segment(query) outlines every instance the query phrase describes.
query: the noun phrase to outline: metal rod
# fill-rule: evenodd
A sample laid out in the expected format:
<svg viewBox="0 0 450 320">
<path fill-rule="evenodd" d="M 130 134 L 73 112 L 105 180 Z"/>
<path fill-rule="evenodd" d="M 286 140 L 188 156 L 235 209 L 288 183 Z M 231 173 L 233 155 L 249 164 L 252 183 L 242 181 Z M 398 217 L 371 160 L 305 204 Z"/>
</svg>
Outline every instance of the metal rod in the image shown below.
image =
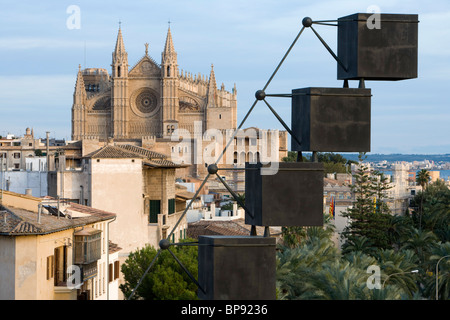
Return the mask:
<svg viewBox="0 0 450 320">
<path fill-rule="evenodd" d="M 189 203 L 188 202 L 188 206 L 185 209 L 175 225 L 172 230 L 169 234 L 166 239 L 169 240 L 171 236 L 180 223 L 182 219 L 193 202 L 197 197 L 203 187 L 208 179 L 210 175 L 210 173 L 208 173 L 204 180 Z"/>
<path fill-rule="evenodd" d="M 283 120 L 277 113 L 270 105 L 265 99 L 263 100 L 268 107 L 275 116 L 287 131 L 288 131 L 292 138 L 294 138 L 299 145 L 301 145 L 301 143 L 297 137 L 295 136 L 291 130 Z"/>
<path fill-rule="evenodd" d="M 333 22 L 338 22 L 338 20 L 317 20 L 319 21 L 314 21 L 311 23 L 315 24 L 313 23 L 318 23 Z M 353 21 L 348 19 L 346 20 L 343 21 Z M 341 19 L 340 21 L 342 21 Z"/>
<path fill-rule="evenodd" d="M 314 33 L 322 43 L 325 47 L 338 63 L 346 72 L 348 71 L 347 69 L 340 60 L 331 49 L 328 45 L 316 31 L 312 26 L 310 26 L 311 30 L 313 30 Z"/>
<path fill-rule="evenodd" d="M 286 58 L 299 38 L 300 36 L 303 32 L 305 28 L 304 25 L 298 34 L 285 54 L 274 71 L 269 79 L 266 83 L 262 90 L 263 91 L 266 89 L 276 74 Z M 244 123 L 254 108 L 258 101 L 257 99 L 256 99 L 249 110 L 244 118 L 241 122 L 241 123 L 235 131 L 215 163 L 216 164 L 221 160 L 225 152 L 229 146 L 230 144 L 234 139 L 237 133 L 241 128 Z"/>
<path fill-rule="evenodd" d="M 255 100 L 251 107 L 244 118 L 241 122 L 237 129 L 234 131 L 232 136 L 218 158 L 215 162 L 216 166 L 225 153 L 231 143 L 234 139 L 238 132 L 241 128 L 252 111 L 256 105 L 258 101 L 259 100 Z"/>
<path fill-rule="evenodd" d="M 312 23 L 315 24 L 329 26 L 339 26 L 336 24 L 332 24 L 328 23 L 318 22 L 313 21 Z"/>
<path fill-rule="evenodd" d="M 140 285 L 142 281 L 146 275 L 152 267 L 160 253 L 161 253 L 161 248 L 156 254 L 149 266 L 144 273 L 133 290 L 128 298 L 129 301 L 133 296 L 135 293 L 135 292 Z"/>
<path fill-rule="evenodd" d="M 189 277 L 197 286 L 205 295 L 206 293 L 205 291 L 198 282 L 193 276 L 181 262 L 176 256 L 170 249 L 167 249 L 169 252 L 174 258 L 180 266 Z"/>
<path fill-rule="evenodd" d="M 293 47 L 303 32 L 305 28 L 304 25 L 296 37 L 287 51 L 281 60 L 264 87 L 263 88 L 262 90 L 264 91 L 268 86 L 276 74 Z"/>
<path fill-rule="evenodd" d="M 251 218 L 254 218 L 254 215 L 246 208 L 245 204 L 241 201 L 237 195 L 228 185 L 220 176 L 217 172 L 216 175 L 220 181 L 232 195 L 233 197 L 245 211 L 249 214 Z"/>
</svg>

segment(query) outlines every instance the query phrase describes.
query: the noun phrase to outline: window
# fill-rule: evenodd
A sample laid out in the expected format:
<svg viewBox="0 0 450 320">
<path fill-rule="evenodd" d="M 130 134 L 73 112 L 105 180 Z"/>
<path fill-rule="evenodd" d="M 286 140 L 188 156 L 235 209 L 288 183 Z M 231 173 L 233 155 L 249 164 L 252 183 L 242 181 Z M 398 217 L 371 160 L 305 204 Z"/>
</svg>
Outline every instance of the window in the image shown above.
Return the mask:
<svg viewBox="0 0 450 320">
<path fill-rule="evenodd" d="M 221 114 L 219 114 L 219 119 L 221 119 Z"/>
<path fill-rule="evenodd" d="M 20 159 L 20 153 L 14 153 L 13 157 L 15 158 L 13 159 Z"/>
<path fill-rule="evenodd" d="M 108 282 L 112 282 L 113 280 L 113 264 L 111 263 L 109 264 L 108 275 Z"/>
<path fill-rule="evenodd" d="M 173 214 L 175 211 L 175 199 L 169 199 L 168 202 L 168 207 L 169 205 L 168 212 L 169 214 Z"/>
<path fill-rule="evenodd" d="M 54 285 L 57 286 L 65 285 L 66 280 L 67 260 L 67 248 L 66 246 L 62 246 L 54 249 L 54 281 Z"/>
<path fill-rule="evenodd" d="M 160 214 L 160 200 L 150 200 L 149 220 L 149 223 L 158 223 L 158 214 Z"/>
<path fill-rule="evenodd" d="M 52 255 L 47 257 L 47 280 L 52 279 L 54 276 L 54 256 Z"/>
<path fill-rule="evenodd" d="M 114 280 L 118 279 L 120 274 L 120 263 L 118 260 L 114 262 Z"/>
<path fill-rule="evenodd" d="M 75 233 L 75 245 L 74 250 L 75 260 L 75 264 L 89 264 L 96 261 L 100 259 L 101 255 L 101 231 L 99 230 L 88 227 L 85 228 Z"/>
</svg>

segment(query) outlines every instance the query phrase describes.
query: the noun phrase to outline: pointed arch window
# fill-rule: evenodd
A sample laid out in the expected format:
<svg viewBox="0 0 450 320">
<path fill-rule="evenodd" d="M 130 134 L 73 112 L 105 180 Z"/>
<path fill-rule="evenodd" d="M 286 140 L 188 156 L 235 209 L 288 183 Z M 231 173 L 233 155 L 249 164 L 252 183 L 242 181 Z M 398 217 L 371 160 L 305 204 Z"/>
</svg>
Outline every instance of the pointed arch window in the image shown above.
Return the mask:
<svg viewBox="0 0 450 320">
<path fill-rule="evenodd" d="M 171 69 L 170 71 L 170 66 L 167 66 L 167 77 L 168 77 L 172 76 L 170 75 Z"/>
<path fill-rule="evenodd" d="M 118 77 L 121 77 L 121 68 L 119 65 L 117 70 L 118 72 L 117 71 Z"/>
</svg>

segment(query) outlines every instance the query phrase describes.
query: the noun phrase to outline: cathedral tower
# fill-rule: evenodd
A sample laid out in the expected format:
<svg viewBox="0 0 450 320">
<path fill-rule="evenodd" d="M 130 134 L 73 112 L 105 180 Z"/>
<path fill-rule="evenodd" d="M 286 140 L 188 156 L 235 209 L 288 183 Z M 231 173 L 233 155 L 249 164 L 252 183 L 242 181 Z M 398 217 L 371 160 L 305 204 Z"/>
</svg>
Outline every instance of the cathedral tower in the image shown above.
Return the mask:
<svg viewBox="0 0 450 320">
<path fill-rule="evenodd" d="M 122 139 L 127 137 L 128 133 L 128 65 L 128 57 L 125 48 L 120 26 L 119 29 L 115 49 L 112 55 L 112 97 L 111 101 L 112 113 L 112 134 L 114 138 Z"/>
<path fill-rule="evenodd" d="M 86 98 L 87 98 L 84 81 L 81 69 L 81 65 L 80 64 L 77 76 L 73 98 L 72 115 L 72 139 L 77 140 L 82 138 L 84 134 L 85 130 L 86 118 Z"/>
<path fill-rule="evenodd" d="M 162 134 L 164 138 L 170 138 L 171 133 L 178 127 L 178 111 L 179 107 L 178 88 L 179 86 L 178 73 L 177 54 L 174 48 L 170 27 L 169 27 L 166 39 L 164 50 L 162 53 L 161 66 L 161 93 L 162 101 L 161 99 L 162 111 Z"/>
</svg>

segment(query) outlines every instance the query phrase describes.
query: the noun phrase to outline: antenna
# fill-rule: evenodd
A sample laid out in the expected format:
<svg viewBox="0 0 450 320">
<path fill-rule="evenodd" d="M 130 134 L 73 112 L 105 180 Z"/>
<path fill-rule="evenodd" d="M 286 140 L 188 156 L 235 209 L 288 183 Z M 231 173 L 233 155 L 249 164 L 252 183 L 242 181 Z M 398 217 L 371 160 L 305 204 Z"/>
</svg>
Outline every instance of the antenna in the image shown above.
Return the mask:
<svg viewBox="0 0 450 320">
<path fill-rule="evenodd" d="M 84 43 L 84 69 L 86 69 L 86 40 Z"/>
</svg>

